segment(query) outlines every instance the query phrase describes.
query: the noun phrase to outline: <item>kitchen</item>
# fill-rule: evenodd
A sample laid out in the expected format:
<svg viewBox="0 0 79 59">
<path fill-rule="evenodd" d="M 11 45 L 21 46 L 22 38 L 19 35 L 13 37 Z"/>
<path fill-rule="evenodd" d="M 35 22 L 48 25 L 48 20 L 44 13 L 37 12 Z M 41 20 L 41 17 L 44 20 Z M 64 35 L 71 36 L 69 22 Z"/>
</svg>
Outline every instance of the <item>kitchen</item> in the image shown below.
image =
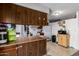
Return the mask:
<svg viewBox="0 0 79 59">
<path fill-rule="evenodd" d="M 1 22 L 0 27 L 1 37 L 0 41 L 1 43 L 0 48 L 1 52 L 0 50 L 0 55 L 12 55 L 17 56 L 15 55 L 20 56 L 28 55 L 27 56 L 31 55 L 29 56 L 34 55 L 42 55 L 46 54 L 46 39 L 43 35 L 45 34 L 42 32 L 42 26 L 48 25 L 47 24 L 47 13 L 42 12 L 28 8 L 14 4 L 10 3 L 9 4 L 3 3 L 4 4 L 0 4 L 0 24 Z M 36 32 L 38 33 L 33 33 L 29 31 L 36 31 L 36 29 L 40 30 Z M 26 50 L 23 50 L 24 49 Z"/>
<path fill-rule="evenodd" d="M 45 56 L 43 55 L 48 56 L 59 55 L 63 56 L 61 55 L 68 55 L 68 56 L 72 55 L 76 52 L 78 51 L 78 47 L 77 45 L 79 44 L 73 45 L 78 41 L 76 37 L 78 36 L 76 35 L 78 31 L 77 30 L 78 30 L 77 25 L 79 24 L 75 24 L 79 20 L 77 20 L 79 13 L 78 14 L 76 13 L 77 14 L 76 17 L 72 15 L 70 15 L 72 16 L 67 18 L 69 19 L 62 18 L 65 19 L 64 21 L 59 19 L 55 21 L 53 20 L 52 22 L 51 17 L 56 17 L 56 18 L 53 19 L 56 19 L 57 17 L 58 15 L 56 12 L 51 16 L 52 10 L 48 8 L 45 7 L 47 6 L 41 6 L 42 5 L 44 5 L 39 3 L 35 5 L 37 5 L 36 9 L 34 8 L 35 4 L 33 3 L 28 4 L 20 3 L 22 4 L 18 3 L 3 3 L 1 4 L 0 2 L 0 51 L 1 49 L 0 54 L 2 56 Z M 73 31 L 76 29 L 75 34 L 73 34 Z M 71 25 L 73 25 L 73 26 L 75 29 L 73 29 Z M 50 21 L 48 21 L 49 19 L 50 17 Z M 28 7 L 25 6 L 28 5 Z M 38 8 L 39 4 L 40 6 L 40 8 L 39 6 Z M 50 4 L 45 4 L 48 5 Z M 74 25 L 73 24 L 74 22 Z M 61 52 L 62 51 L 64 52 Z M 69 52 L 66 52 L 67 51 Z"/>
</svg>

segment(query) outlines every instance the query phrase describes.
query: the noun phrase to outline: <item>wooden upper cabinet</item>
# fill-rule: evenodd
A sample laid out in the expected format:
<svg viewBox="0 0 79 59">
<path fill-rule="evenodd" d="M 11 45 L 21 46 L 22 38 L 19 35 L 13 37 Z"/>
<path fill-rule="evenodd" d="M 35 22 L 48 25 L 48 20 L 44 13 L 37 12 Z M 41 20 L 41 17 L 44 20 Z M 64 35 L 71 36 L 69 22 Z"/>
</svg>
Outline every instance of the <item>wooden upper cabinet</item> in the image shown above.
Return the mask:
<svg viewBox="0 0 79 59">
<path fill-rule="evenodd" d="M 47 14 L 42 12 L 39 12 L 38 10 L 37 15 L 37 21 L 36 21 L 38 26 L 43 26 L 47 25 Z"/>
<path fill-rule="evenodd" d="M 17 24 L 21 24 L 23 19 L 23 11 L 22 7 L 18 6 L 16 8 L 16 13 L 15 17 L 16 15 L 15 22 Z"/>
<path fill-rule="evenodd" d="M 12 11 L 11 16 L 11 23 L 16 24 L 16 12 L 17 6 L 15 4 L 11 4 L 11 13 Z"/>
<path fill-rule="evenodd" d="M 38 21 L 36 20 L 38 19 L 37 16 L 38 18 L 37 12 L 38 11 L 32 10 L 32 25 L 37 25 Z"/>
<path fill-rule="evenodd" d="M 0 4 L 0 22 L 7 23 L 11 23 L 11 14 L 12 12 L 11 13 L 11 8 L 10 4 L 5 5 L 7 4 Z"/>
<path fill-rule="evenodd" d="M 0 3 L 0 22 L 7 23 L 19 24 L 26 25 L 37 25 L 38 26 L 47 25 L 47 14 L 39 11 L 28 8 L 14 4 L 8 3 Z"/>
<path fill-rule="evenodd" d="M 42 25 L 41 21 L 42 23 L 41 18 L 42 20 L 41 16 L 41 12 L 37 11 L 36 15 L 37 19 L 36 20 L 37 24 L 35 25 L 41 26 Z"/>
<path fill-rule="evenodd" d="M 28 24 L 28 25 L 32 25 L 32 10 L 31 9 L 27 9 L 27 13 L 28 21 L 27 20 Z"/>
<path fill-rule="evenodd" d="M 8 4 L 3 3 L 1 4 L 0 5 L 0 22 L 5 23 L 14 23 L 15 21 L 15 10 L 16 8 L 14 4 L 12 4 L 8 3 Z"/>
<path fill-rule="evenodd" d="M 28 25 L 28 19 L 27 8 L 23 8 L 23 14 L 24 12 L 23 17 L 22 24 L 24 25 Z"/>
<path fill-rule="evenodd" d="M 42 16 L 42 25 L 47 25 L 47 14 L 46 13 L 42 13 L 41 18 Z"/>
<path fill-rule="evenodd" d="M 36 22 L 35 17 L 36 17 L 35 14 L 35 10 L 31 10 L 32 14 L 31 13 L 31 18 L 32 24 L 30 25 L 35 25 L 35 20 Z"/>
</svg>

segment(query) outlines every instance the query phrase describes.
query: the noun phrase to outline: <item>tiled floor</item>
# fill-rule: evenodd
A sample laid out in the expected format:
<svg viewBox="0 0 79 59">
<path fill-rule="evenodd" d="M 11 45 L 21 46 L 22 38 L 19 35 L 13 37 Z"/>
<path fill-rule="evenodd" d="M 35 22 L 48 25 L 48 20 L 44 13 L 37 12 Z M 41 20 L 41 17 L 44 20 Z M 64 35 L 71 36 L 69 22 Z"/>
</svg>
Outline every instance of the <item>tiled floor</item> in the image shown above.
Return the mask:
<svg viewBox="0 0 79 59">
<path fill-rule="evenodd" d="M 64 48 L 64 47 L 57 45 L 59 44 L 53 43 L 50 41 L 48 41 L 47 44 L 47 56 L 70 56 L 74 54 L 76 51 L 77 53 L 77 50 L 72 48 Z"/>
</svg>

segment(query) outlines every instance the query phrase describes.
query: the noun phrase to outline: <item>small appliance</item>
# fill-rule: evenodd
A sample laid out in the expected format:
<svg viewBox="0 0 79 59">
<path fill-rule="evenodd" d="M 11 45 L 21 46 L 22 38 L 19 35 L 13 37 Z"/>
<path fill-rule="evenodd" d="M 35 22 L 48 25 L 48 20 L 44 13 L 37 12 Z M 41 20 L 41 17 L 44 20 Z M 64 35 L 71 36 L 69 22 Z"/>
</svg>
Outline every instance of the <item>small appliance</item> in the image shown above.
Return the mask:
<svg viewBox="0 0 79 59">
<path fill-rule="evenodd" d="M 11 42 L 16 40 L 16 30 L 12 28 L 8 28 L 7 31 L 7 39 L 8 37 L 7 42 Z"/>
<path fill-rule="evenodd" d="M 7 26 L 4 24 L 0 24 L 0 44 L 6 43 L 7 41 Z"/>
</svg>

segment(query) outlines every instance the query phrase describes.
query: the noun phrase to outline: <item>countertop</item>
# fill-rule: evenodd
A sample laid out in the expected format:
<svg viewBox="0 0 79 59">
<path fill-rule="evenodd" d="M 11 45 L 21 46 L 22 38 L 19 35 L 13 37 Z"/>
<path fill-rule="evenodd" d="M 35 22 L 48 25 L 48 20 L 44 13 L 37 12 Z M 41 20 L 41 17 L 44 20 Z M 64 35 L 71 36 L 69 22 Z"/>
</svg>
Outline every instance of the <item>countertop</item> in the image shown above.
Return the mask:
<svg viewBox="0 0 79 59">
<path fill-rule="evenodd" d="M 33 41 L 45 40 L 47 38 L 44 36 L 31 36 L 27 37 L 22 37 L 16 38 L 16 41 L 11 42 L 3 44 L 0 45 L 0 48 L 7 46 L 20 44 L 24 43 L 35 42 Z"/>
</svg>

